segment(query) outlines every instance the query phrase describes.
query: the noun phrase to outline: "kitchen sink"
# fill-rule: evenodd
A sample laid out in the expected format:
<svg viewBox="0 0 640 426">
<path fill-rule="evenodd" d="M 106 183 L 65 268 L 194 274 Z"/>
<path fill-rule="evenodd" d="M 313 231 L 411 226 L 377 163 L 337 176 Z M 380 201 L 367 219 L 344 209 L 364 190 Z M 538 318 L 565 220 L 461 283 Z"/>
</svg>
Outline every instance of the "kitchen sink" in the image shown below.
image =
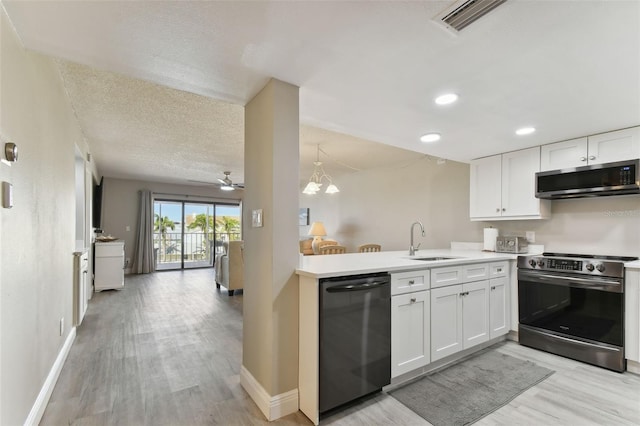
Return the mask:
<svg viewBox="0 0 640 426">
<path fill-rule="evenodd" d="M 459 259 L 458 257 L 446 257 L 439 256 L 435 257 L 422 257 L 418 258 L 416 257 L 411 258 L 412 260 L 427 261 L 438 261 L 442 260 Z"/>
</svg>

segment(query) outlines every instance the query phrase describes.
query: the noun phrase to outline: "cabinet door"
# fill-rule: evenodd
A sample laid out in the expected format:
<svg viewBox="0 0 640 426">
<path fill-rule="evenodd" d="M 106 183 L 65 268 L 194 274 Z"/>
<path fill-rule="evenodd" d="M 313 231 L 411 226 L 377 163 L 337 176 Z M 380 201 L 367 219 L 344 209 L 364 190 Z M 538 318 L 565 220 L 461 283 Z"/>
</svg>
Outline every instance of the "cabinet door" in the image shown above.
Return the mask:
<svg viewBox="0 0 640 426">
<path fill-rule="evenodd" d="M 535 175 L 540 169 L 540 147 L 533 148 L 502 154 L 502 216 L 539 216 L 541 213 L 541 204 L 539 199 L 535 197 L 535 188 L 536 184 Z"/>
<path fill-rule="evenodd" d="M 541 171 L 553 170 L 576 167 L 587 165 L 587 137 L 580 138 L 564 141 L 541 146 Z"/>
<path fill-rule="evenodd" d="M 501 195 L 500 191 L 501 183 L 501 155 L 493 156 L 471 161 L 470 166 L 470 218 L 477 218 L 501 216 Z"/>
<path fill-rule="evenodd" d="M 462 302 L 460 293 L 462 292 L 462 285 L 451 286 L 433 289 L 431 291 L 431 362 L 435 361 L 462 350 L 463 346 L 462 335 Z"/>
<path fill-rule="evenodd" d="M 490 320 L 490 339 L 506 334 L 508 332 L 510 320 L 509 318 L 508 297 L 507 291 L 508 287 L 508 279 L 507 276 L 491 279 L 489 283 L 490 287 L 490 300 L 489 304 Z"/>
<path fill-rule="evenodd" d="M 625 275 L 625 338 L 624 342 L 625 358 L 636 362 L 640 362 L 640 270 L 634 270 L 628 269 Z"/>
<path fill-rule="evenodd" d="M 391 323 L 392 329 L 391 376 L 395 377 L 426 365 L 430 362 L 430 303 L 428 290 L 395 296 L 391 297 Z"/>
<path fill-rule="evenodd" d="M 592 136 L 588 136 L 588 154 L 589 164 L 598 164 L 640 158 L 640 127 L 620 130 Z"/>
<path fill-rule="evenodd" d="M 462 308 L 463 350 L 489 340 L 490 331 L 489 326 L 489 280 L 484 280 L 462 285 Z"/>
</svg>

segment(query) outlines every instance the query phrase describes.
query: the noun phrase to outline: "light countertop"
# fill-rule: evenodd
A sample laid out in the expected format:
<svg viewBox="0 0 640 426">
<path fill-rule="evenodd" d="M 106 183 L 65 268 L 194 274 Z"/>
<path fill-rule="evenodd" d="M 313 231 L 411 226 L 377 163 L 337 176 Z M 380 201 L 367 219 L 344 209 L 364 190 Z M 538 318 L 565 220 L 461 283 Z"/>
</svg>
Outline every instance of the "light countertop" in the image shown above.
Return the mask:
<svg viewBox="0 0 640 426">
<path fill-rule="evenodd" d="M 381 272 L 404 271 L 449 266 L 464 264 L 517 259 L 518 254 L 486 252 L 474 250 L 430 249 L 428 250 L 419 250 L 415 256 L 409 256 L 407 250 L 399 251 L 386 251 L 371 253 L 350 253 L 338 255 L 318 255 L 301 257 L 302 263 L 296 271 L 297 274 L 314 278 L 321 278 Z M 414 259 L 426 257 L 453 257 L 449 259 L 433 261 L 422 261 Z"/>
<path fill-rule="evenodd" d="M 638 261 L 627 262 L 624 264 L 625 268 L 630 269 L 640 269 L 640 260 L 636 260 Z"/>
</svg>

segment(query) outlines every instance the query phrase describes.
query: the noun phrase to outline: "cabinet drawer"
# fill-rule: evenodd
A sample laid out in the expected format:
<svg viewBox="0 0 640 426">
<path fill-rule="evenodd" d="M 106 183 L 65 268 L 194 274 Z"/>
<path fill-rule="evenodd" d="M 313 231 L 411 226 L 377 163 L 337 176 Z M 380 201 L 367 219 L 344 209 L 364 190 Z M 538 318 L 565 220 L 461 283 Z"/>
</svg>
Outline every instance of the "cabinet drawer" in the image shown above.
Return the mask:
<svg viewBox="0 0 640 426">
<path fill-rule="evenodd" d="M 391 294 L 394 295 L 414 292 L 418 291 L 427 290 L 430 288 L 429 282 L 430 282 L 429 270 L 421 270 L 419 271 L 414 271 L 394 273 L 391 274 Z"/>
<path fill-rule="evenodd" d="M 468 282 L 482 280 L 489 278 L 489 264 L 483 263 L 478 264 L 463 265 L 463 281 Z"/>
<path fill-rule="evenodd" d="M 451 267 L 435 268 L 431 270 L 431 287 L 433 288 L 446 286 L 456 284 L 463 283 L 463 266 L 454 266 L 456 267 Z"/>
<path fill-rule="evenodd" d="M 495 262 L 490 264 L 490 278 L 500 277 L 505 276 L 507 275 L 508 267 L 508 262 L 504 261 L 506 262 Z"/>
<path fill-rule="evenodd" d="M 124 244 L 96 243 L 95 248 L 95 253 L 96 257 L 106 257 L 123 256 L 124 252 Z"/>
</svg>

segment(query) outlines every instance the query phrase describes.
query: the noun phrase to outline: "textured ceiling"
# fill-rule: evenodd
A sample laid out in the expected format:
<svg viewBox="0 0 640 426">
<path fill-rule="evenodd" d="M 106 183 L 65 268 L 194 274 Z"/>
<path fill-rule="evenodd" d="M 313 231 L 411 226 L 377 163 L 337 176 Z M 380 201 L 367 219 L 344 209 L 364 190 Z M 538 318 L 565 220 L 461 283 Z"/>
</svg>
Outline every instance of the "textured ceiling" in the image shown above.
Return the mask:
<svg viewBox="0 0 640 426">
<path fill-rule="evenodd" d="M 242 108 L 272 76 L 299 86 L 302 124 L 336 132 L 389 145 L 437 157 L 461 161 L 530 146 L 640 124 L 640 1 L 509 1 L 454 36 L 431 20 L 452 2 L 430 1 L 355 1 L 163 2 L 147 1 L 69 2 L 55 1 L 31 2 L 6 0 L 2 3 L 26 48 L 89 66 L 89 70 L 60 61 L 70 95 L 101 171 L 125 176 L 143 173 L 174 179 L 212 180 L 225 170 L 232 170 L 232 178 L 242 176 Z M 301 129 L 303 149 L 315 156 L 314 139 L 328 145 L 335 136 Z M 459 103 L 437 108 L 432 98 L 448 90 L 460 94 Z M 420 144 L 418 137 L 429 130 L 443 133 L 440 143 Z M 529 137 L 515 137 L 514 129 L 531 124 L 539 130 Z M 340 158 L 339 148 L 352 149 L 358 142 L 336 144 L 335 158 L 352 161 L 363 154 Z M 399 157 L 415 155 L 399 151 Z"/>
</svg>

